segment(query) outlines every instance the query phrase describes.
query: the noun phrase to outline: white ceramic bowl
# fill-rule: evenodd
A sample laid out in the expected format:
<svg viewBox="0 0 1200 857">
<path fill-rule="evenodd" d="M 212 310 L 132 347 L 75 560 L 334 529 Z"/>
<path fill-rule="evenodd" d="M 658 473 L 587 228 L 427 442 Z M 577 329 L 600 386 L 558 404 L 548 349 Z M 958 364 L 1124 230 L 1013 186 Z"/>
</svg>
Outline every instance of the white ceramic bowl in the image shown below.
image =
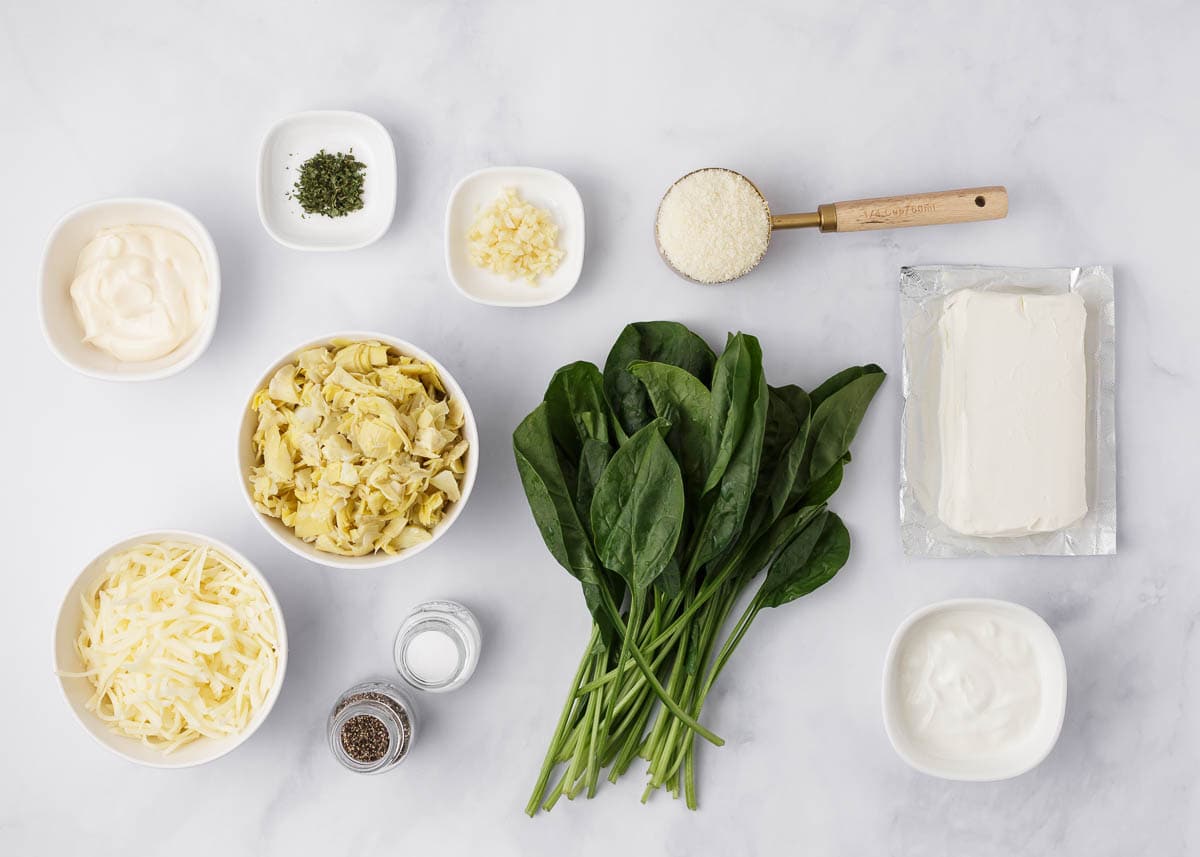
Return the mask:
<svg viewBox="0 0 1200 857">
<path fill-rule="evenodd" d="M 882 700 L 885 729 L 893 747 L 903 760 L 918 771 L 946 779 L 964 781 L 993 781 L 1011 778 L 1027 772 L 1042 762 L 1055 746 L 1064 723 L 1067 686 L 1066 666 L 1061 647 L 1052 629 L 1038 614 L 1026 607 L 1006 600 L 982 599 L 953 599 L 928 605 L 915 611 L 903 621 L 893 636 L 885 661 Z M 999 747 L 970 756 L 938 755 L 913 737 L 904 716 L 900 678 L 900 657 L 910 632 L 926 619 L 956 611 L 970 611 L 1000 618 L 1022 628 L 1032 650 L 1040 680 L 1039 711 L 1029 734 L 1020 742 L 1008 748 Z M 982 694 L 982 685 L 975 690 Z"/>
<path fill-rule="evenodd" d="M 267 368 L 244 399 L 237 441 L 238 480 L 249 508 L 265 529 L 282 545 L 297 555 L 328 567 L 355 570 L 371 569 L 400 562 L 423 552 L 444 535 L 463 511 L 470 496 L 478 469 L 479 443 L 477 427 L 469 402 L 461 387 L 447 369 L 429 353 L 409 342 L 377 332 L 367 331 L 334 332 L 305 342 L 294 347 Z M 319 345 L 326 345 L 334 340 L 364 341 L 372 340 L 387 344 L 400 353 L 419 359 L 435 367 L 449 395 L 461 403 L 464 414 L 464 435 L 469 444 L 460 499 L 451 505 L 442 520 L 434 529 L 430 540 L 392 555 L 380 553 L 359 557 L 347 557 L 322 551 L 296 536 L 293 530 L 278 519 L 263 513 L 256 508 L 247 476 L 254 462 L 252 437 L 257 425 L 257 415 L 249 406 L 255 393 L 266 386 L 279 368 L 293 361 L 301 351 Z"/>
<path fill-rule="evenodd" d="M 447 271 L 452 282 L 463 295 L 478 303 L 508 307 L 533 307 L 546 305 L 560 300 L 573 290 L 581 274 L 585 247 L 585 221 L 582 200 L 575 186 L 561 174 L 545 169 L 515 166 L 486 168 L 470 174 L 461 180 L 451 193 L 446 212 L 445 245 Z M 470 260 L 468 234 L 480 209 L 494 201 L 507 186 L 516 188 L 521 198 L 549 212 L 559 228 L 558 245 L 565 253 L 553 275 L 539 277 L 536 286 L 521 278 L 511 280 L 473 265 Z"/>
<path fill-rule="evenodd" d="M 113 198 L 81 205 L 64 215 L 52 230 L 46 243 L 39 275 L 39 316 L 44 335 L 52 351 L 67 365 L 88 376 L 113 381 L 143 381 L 161 379 L 182 371 L 196 361 L 208 347 L 216 328 L 220 296 L 220 269 L 216 249 L 208 232 L 198 219 L 181 207 L 159 200 L 143 198 Z M 123 362 L 109 354 L 84 342 L 84 330 L 76 312 L 69 292 L 80 252 L 101 229 L 131 224 L 166 227 L 184 235 L 197 249 L 203 261 L 208 279 L 208 312 L 202 323 L 189 339 L 169 354 L 153 361 Z"/>
<path fill-rule="evenodd" d="M 210 762 L 230 752 L 251 737 L 268 716 L 280 692 L 286 671 L 288 649 L 286 629 L 282 609 L 267 580 L 258 569 L 237 551 L 216 539 L 185 531 L 164 530 L 148 532 L 128 537 L 101 552 L 81 572 L 68 590 L 59 609 L 53 640 L 53 661 L 56 672 L 79 672 L 82 667 L 74 645 L 82 620 L 80 596 L 104 572 L 105 564 L 112 555 L 141 543 L 174 540 L 215 548 L 245 569 L 261 586 L 276 617 L 278 640 L 278 667 L 273 687 L 247 728 L 235 736 L 218 739 L 203 737 L 167 755 L 114 731 L 84 706 L 94 691 L 90 680 L 84 677 L 57 676 L 63 695 L 79 723 L 99 743 L 117 755 L 143 766 L 159 768 L 186 768 Z"/>
<path fill-rule="evenodd" d="M 336 110 L 316 110 L 297 113 L 284 117 L 268 131 L 261 145 L 257 173 L 257 200 L 259 215 L 265 229 L 277 242 L 293 249 L 330 251 L 359 249 L 376 241 L 386 233 L 392 221 L 395 209 L 397 173 L 394 145 L 389 133 L 380 122 L 362 113 Z M 287 197 L 299 177 L 300 165 L 322 149 L 330 153 L 353 151 L 354 156 L 365 165 L 362 209 L 337 218 L 304 214 L 299 203 Z"/>
</svg>

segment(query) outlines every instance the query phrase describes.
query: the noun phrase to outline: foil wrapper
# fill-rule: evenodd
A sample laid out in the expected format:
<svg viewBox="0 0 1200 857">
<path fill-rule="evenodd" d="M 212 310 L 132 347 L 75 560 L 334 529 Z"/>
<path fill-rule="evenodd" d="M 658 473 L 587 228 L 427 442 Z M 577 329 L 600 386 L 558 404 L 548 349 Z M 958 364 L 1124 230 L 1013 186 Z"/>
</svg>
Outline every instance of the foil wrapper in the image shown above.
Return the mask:
<svg viewBox="0 0 1200 857">
<path fill-rule="evenodd" d="M 1103 266 L 1035 269 L 974 266 L 924 266 L 902 268 L 900 276 L 904 404 L 901 428 L 900 512 L 902 544 L 907 555 L 938 557 L 1040 555 L 1114 555 L 1117 543 L 1115 383 L 1115 309 L 1112 270 Z M 939 454 L 937 382 L 941 351 L 936 329 L 945 297 L 955 291 L 968 288 L 998 292 L 1078 293 L 1086 304 L 1085 355 L 1087 375 L 1086 450 L 1088 512 L 1082 519 L 1060 530 L 1019 536 L 982 537 L 959 534 L 937 518 L 937 458 Z"/>
</svg>

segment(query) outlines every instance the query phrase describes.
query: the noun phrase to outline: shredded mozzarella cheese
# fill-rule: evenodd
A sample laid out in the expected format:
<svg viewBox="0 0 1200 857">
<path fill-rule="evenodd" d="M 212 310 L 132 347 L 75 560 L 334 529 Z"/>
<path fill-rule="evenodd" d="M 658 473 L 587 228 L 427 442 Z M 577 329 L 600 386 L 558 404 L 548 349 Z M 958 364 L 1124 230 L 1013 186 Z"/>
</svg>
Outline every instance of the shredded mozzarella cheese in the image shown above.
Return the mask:
<svg viewBox="0 0 1200 857">
<path fill-rule="evenodd" d="M 274 612 L 261 586 L 247 571 L 213 548 L 174 541 L 137 545 L 110 558 L 100 579 L 81 598 L 83 621 L 75 646 L 87 676 L 96 690 L 86 707 L 118 732 L 168 753 L 201 737 L 219 738 L 235 735 L 247 727 L 273 687 L 278 665 L 277 625 Z"/>
</svg>

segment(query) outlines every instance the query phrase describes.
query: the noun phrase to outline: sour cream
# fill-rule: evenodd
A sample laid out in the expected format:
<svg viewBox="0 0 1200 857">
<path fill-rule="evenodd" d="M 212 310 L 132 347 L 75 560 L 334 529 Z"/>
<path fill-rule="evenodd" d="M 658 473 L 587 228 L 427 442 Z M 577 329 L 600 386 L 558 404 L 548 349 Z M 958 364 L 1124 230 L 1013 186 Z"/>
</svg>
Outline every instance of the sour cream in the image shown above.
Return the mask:
<svg viewBox="0 0 1200 857">
<path fill-rule="evenodd" d="M 85 341 L 125 362 L 147 362 L 167 355 L 189 339 L 201 325 L 209 304 L 209 283 L 203 261 L 196 247 L 179 232 L 156 226 L 132 225 L 104 228 L 81 251 L 70 293 L 85 333 Z"/>
<path fill-rule="evenodd" d="M 893 643 L 885 679 L 885 712 L 889 734 L 901 755 L 921 770 L 958 779 L 995 779 L 1020 773 L 1040 761 L 1056 741 L 1065 705 L 1065 668 L 1055 635 L 1040 617 L 1020 605 L 979 599 L 935 605 L 915 614 L 902 626 Z"/>
</svg>

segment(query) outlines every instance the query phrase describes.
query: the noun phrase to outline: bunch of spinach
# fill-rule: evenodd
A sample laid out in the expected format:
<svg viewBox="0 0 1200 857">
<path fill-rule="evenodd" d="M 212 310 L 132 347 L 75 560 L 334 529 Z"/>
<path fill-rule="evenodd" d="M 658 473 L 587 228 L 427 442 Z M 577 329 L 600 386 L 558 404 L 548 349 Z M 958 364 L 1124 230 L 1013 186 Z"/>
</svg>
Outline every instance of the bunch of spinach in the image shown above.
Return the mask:
<svg viewBox="0 0 1200 857">
<path fill-rule="evenodd" d="M 575 362 L 555 372 L 541 404 L 514 430 L 514 454 L 529 504 L 546 544 L 558 563 L 580 582 L 593 629 L 526 810 L 551 809 L 561 796 L 594 795 L 603 770 L 614 783 L 639 758 L 649 762 L 645 798 L 662 787 L 696 808 L 694 761 L 696 735 L 718 746 L 722 740 L 698 722 L 705 699 L 759 611 L 791 602 L 829 581 L 847 561 L 851 542 L 843 522 L 825 506 L 841 482 L 851 442 L 885 373 L 875 364 L 844 369 L 809 393 L 797 386 L 769 387 L 758 341 L 748 334 L 731 334 L 719 358 L 700 337 L 676 322 L 644 322 L 627 326 L 612 348 L 603 371 L 590 362 Z M 732 628 L 724 634 L 728 619 L 755 577 L 762 580 Z"/>
</svg>

